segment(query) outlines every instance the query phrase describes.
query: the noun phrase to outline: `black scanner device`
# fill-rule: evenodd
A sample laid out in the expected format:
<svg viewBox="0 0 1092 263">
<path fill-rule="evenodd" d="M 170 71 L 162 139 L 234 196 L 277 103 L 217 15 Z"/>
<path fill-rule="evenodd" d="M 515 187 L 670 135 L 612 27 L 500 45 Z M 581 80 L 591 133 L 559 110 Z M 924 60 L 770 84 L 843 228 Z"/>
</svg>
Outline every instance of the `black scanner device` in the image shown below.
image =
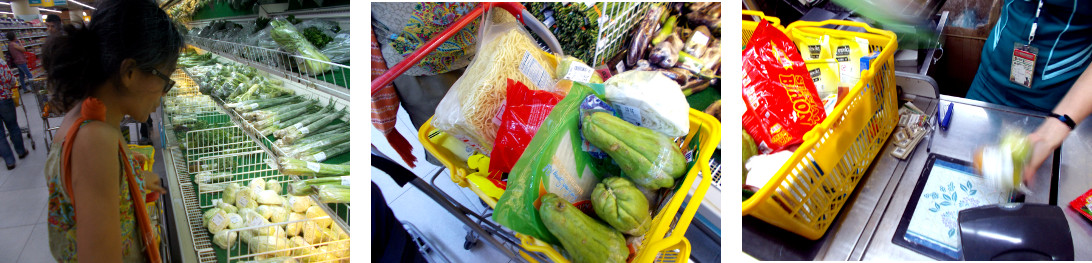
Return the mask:
<svg viewBox="0 0 1092 263">
<path fill-rule="evenodd" d="M 1022 203 L 1007 203 L 983 206 L 963 210 L 958 213 L 958 221 L 962 246 L 963 259 L 970 261 L 989 261 L 993 260 L 1012 261 L 1026 261 L 1043 260 L 1070 261 L 1074 260 L 1074 247 L 1070 229 L 1061 207 L 1050 205 Z"/>
</svg>

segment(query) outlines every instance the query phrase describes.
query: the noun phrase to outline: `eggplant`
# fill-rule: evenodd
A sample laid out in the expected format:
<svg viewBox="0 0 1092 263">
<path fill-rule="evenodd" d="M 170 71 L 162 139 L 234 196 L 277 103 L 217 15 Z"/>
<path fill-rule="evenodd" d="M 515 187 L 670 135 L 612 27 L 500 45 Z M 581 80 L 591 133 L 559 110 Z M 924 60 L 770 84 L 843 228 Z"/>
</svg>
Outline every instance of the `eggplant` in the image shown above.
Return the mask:
<svg viewBox="0 0 1092 263">
<path fill-rule="evenodd" d="M 684 49 L 682 50 L 696 57 L 703 57 L 706 50 L 706 48 L 713 38 L 709 30 L 703 25 L 694 29 L 694 33 L 687 37 L 687 40 Z M 697 33 L 701 33 L 704 39 L 705 40 L 697 38 Z"/>
<path fill-rule="evenodd" d="M 678 55 L 682 47 L 682 41 L 677 37 L 679 36 L 673 34 L 665 41 L 659 44 L 653 49 L 649 55 L 649 61 L 654 65 L 664 68 L 670 68 L 674 67 L 678 60 Z"/>
<path fill-rule="evenodd" d="M 637 62 L 644 57 L 650 42 L 658 29 L 659 23 L 658 24 L 659 18 L 663 11 L 663 7 L 653 7 L 642 21 L 634 32 L 637 33 L 631 39 L 626 58 L 626 63 L 627 67 L 633 67 Z"/>
<path fill-rule="evenodd" d="M 681 88 L 682 92 L 683 92 L 684 96 L 689 96 L 693 94 L 698 93 L 709 87 L 711 83 L 710 81 L 699 78 L 691 81 Z"/>
</svg>

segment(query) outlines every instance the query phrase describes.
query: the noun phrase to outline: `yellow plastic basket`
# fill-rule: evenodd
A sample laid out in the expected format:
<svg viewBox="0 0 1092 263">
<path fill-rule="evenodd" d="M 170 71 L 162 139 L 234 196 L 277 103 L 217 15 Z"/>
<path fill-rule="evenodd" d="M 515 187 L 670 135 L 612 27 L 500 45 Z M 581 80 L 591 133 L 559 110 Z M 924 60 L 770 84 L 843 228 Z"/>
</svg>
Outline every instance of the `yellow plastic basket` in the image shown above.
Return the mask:
<svg viewBox="0 0 1092 263">
<path fill-rule="evenodd" d="M 753 16 L 757 16 L 768 21 L 771 25 L 780 30 L 785 30 L 780 24 L 780 19 L 776 17 L 769 16 L 765 16 L 763 12 L 758 11 L 746 10 L 742 10 L 743 15 Z M 757 27 L 760 22 L 753 21 L 747 20 L 742 20 L 742 26 L 743 30 L 742 35 L 742 43 L 746 44 L 750 39 L 754 31 Z"/>
<path fill-rule="evenodd" d="M 803 143 L 771 179 L 756 193 L 742 204 L 743 215 L 752 215 L 769 223 L 812 240 L 822 237 L 842 208 L 861 178 L 892 132 L 898 121 L 893 55 L 897 48 L 896 37 L 892 32 L 872 28 L 864 23 L 838 20 L 830 20 L 821 22 L 798 21 L 790 24 L 786 30 L 796 29 L 818 34 L 833 35 L 868 39 L 870 52 L 881 51 L 868 70 L 864 70 L 860 80 L 824 121 L 805 134 Z M 853 32 L 822 28 L 827 25 L 842 25 L 864 28 L 868 33 Z M 745 23 L 744 35 L 753 34 L 754 27 L 748 29 Z"/>
<path fill-rule="evenodd" d="M 712 177 L 707 163 L 721 140 L 721 126 L 719 121 L 713 117 L 700 111 L 691 109 L 689 113 L 690 131 L 682 145 L 689 145 L 696 135 L 701 143 L 699 155 L 695 157 L 696 164 L 688 172 L 681 185 L 680 192 L 673 196 L 665 207 L 658 212 L 652 220 L 651 229 L 645 234 L 643 243 L 637 250 L 633 262 L 684 262 L 689 258 L 690 244 L 684 236 L 711 183 Z M 467 183 L 466 176 L 473 172 L 465 162 L 460 162 L 456 154 L 448 147 L 438 144 L 444 141 L 442 136 L 449 136 L 431 127 L 431 118 L 419 130 L 419 139 L 427 151 L 434 155 L 446 167 L 451 171 L 452 180 L 464 187 L 468 187 L 491 207 L 495 207 L 498 200 L 488 196 L 475 184 Z M 563 263 L 569 262 L 551 245 L 529 236 L 517 233 L 516 235 L 521 241 L 521 246 L 529 251 L 544 253 L 552 262 Z M 696 189 L 687 201 L 686 189 L 690 189 L 696 184 Z M 521 252 L 521 256 L 530 261 L 536 261 Z M 697 180 L 699 172 L 704 176 Z M 685 208 L 680 211 L 685 201 Z"/>
</svg>

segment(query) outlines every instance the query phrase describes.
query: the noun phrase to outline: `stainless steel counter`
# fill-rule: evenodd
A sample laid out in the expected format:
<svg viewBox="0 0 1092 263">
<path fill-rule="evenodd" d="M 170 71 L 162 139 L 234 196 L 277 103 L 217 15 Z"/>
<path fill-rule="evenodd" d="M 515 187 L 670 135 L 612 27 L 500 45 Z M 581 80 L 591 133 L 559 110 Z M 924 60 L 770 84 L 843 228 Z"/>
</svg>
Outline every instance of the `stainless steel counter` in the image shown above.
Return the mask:
<svg viewBox="0 0 1092 263">
<path fill-rule="evenodd" d="M 951 125 L 947 131 L 934 130 L 931 150 L 928 135 L 907 160 L 900 160 L 890 155 L 892 144 L 891 139 L 873 162 L 870 172 L 859 183 L 855 192 L 824 237 L 816 241 L 773 235 L 756 235 L 752 234 L 770 227 L 761 222 L 744 218 L 744 252 L 762 260 L 791 260 L 795 259 L 834 260 L 929 260 L 933 259 L 893 243 L 893 237 L 930 153 L 934 153 L 964 160 L 972 160 L 973 153 L 980 145 L 996 142 L 1004 126 L 1018 128 L 1031 133 L 1044 119 L 1040 113 L 947 96 L 938 99 L 916 96 L 909 97 L 916 106 L 933 114 L 938 104 L 946 108 L 949 103 L 954 103 Z M 1063 207 L 1071 228 L 1077 260 L 1092 260 L 1092 250 L 1078 249 L 1092 244 L 1092 223 L 1067 207 L 1068 203 L 1092 187 L 1092 142 L 1092 124 L 1083 123 L 1063 143 L 1060 156 L 1058 204 Z M 1053 158 L 1048 158 L 1038 171 L 1032 195 L 1027 196 L 1025 202 L 1048 204 L 1050 196 L 1050 184 Z M 761 246 L 747 245 L 757 239 Z M 811 251 L 815 256 L 809 259 Z"/>
</svg>

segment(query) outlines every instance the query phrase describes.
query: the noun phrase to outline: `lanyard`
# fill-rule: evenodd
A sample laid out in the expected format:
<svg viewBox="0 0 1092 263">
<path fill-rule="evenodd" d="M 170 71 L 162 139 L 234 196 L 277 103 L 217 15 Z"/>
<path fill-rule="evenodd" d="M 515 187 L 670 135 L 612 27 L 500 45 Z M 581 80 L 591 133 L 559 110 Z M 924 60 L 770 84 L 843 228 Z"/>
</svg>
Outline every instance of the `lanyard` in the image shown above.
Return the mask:
<svg viewBox="0 0 1092 263">
<path fill-rule="evenodd" d="M 1037 9 L 1035 15 L 1035 17 L 1031 26 L 1031 29 L 1029 33 L 1028 42 L 1029 47 L 1030 45 L 1033 40 L 1037 29 L 1037 25 L 1038 19 L 1040 15 L 1041 9 L 1043 6 L 1043 2 L 1044 1 L 1040 0 L 1038 4 Z"/>
</svg>

